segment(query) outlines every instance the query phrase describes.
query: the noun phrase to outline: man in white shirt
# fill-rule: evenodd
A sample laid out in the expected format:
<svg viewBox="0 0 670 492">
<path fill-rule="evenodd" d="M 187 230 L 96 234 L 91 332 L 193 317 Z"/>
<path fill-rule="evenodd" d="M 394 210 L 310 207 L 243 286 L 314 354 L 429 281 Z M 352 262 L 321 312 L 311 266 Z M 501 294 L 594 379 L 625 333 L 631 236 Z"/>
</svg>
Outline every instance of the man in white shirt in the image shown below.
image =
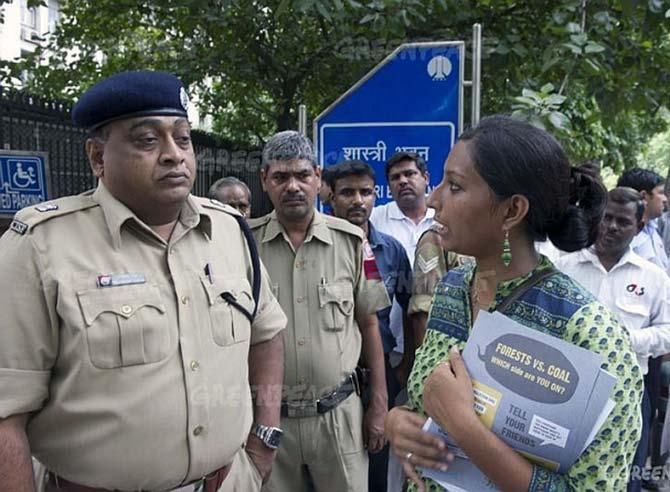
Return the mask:
<svg viewBox="0 0 670 492">
<path fill-rule="evenodd" d="M 633 239 L 643 226 L 644 203 L 641 194 L 631 188 L 619 187 L 609 192 L 607 208 L 601 224 L 598 238 L 593 247 L 563 256 L 556 261 L 556 267 L 575 279 L 616 314 L 629 332 L 643 374 L 647 374 L 649 357 L 656 357 L 670 352 L 670 280 L 662 269 L 641 257 L 630 248 Z M 646 388 L 642 404 L 643 429 L 634 464 L 643 469 L 647 454 L 651 416 L 649 388 Z M 641 490 L 641 481 L 632 476 L 628 491 L 637 491 Z"/>
<path fill-rule="evenodd" d="M 647 169 L 633 168 L 622 174 L 617 183 L 617 187 L 629 187 L 639 191 L 645 204 L 645 212 L 643 218 L 644 226 L 634 239 L 632 243 L 633 250 L 643 258 L 657 265 L 667 272 L 670 267 L 670 263 L 663 244 L 663 240 L 658 230 L 657 219 L 662 215 L 667 203 L 664 180 L 658 173 Z"/>
<path fill-rule="evenodd" d="M 420 236 L 433 224 L 434 209 L 426 207 L 426 189 L 429 179 L 425 161 L 417 154 L 405 152 L 398 152 L 392 156 L 386 164 L 385 172 L 388 184 L 394 201 L 375 207 L 370 219 L 376 229 L 397 239 L 406 250 L 410 264 L 413 264 L 416 245 Z"/>
</svg>

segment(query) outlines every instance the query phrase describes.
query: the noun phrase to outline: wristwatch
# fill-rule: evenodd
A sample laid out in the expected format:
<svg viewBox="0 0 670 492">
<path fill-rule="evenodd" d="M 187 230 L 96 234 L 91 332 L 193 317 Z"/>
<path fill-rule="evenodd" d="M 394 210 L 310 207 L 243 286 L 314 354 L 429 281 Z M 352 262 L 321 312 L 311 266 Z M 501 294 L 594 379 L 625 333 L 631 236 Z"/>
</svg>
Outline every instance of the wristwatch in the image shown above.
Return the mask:
<svg viewBox="0 0 670 492">
<path fill-rule="evenodd" d="M 252 429 L 252 434 L 259 438 L 264 444 L 264 445 L 273 450 L 278 448 L 280 444 L 283 432 L 280 428 L 267 426 L 261 424 L 255 423 Z"/>
</svg>

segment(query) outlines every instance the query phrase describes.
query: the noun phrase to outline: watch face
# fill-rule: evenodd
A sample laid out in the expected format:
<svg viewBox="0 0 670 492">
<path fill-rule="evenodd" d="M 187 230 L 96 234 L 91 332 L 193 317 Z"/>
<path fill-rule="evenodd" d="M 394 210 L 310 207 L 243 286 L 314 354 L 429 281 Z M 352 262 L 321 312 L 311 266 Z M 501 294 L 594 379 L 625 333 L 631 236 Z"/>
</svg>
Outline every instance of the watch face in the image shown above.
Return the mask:
<svg viewBox="0 0 670 492">
<path fill-rule="evenodd" d="M 282 435 L 283 433 L 281 430 L 277 429 L 273 429 L 269 434 L 267 444 L 271 447 L 276 449 L 280 444 Z"/>
</svg>

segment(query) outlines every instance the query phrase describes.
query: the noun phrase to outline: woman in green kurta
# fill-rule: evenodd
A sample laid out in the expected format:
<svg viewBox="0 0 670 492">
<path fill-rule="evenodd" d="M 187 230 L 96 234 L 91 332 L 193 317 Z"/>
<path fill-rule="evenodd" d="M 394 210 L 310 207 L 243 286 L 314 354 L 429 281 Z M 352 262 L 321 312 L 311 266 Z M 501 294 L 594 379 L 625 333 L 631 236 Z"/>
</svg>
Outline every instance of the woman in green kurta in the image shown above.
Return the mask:
<svg viewBox="0 0 670 492">
<path fill-rule="evenodd" d="M 447 431 L 478 468 L 503 491 L 625 491 L 628 473 L 640 435 L 640 410 L 642 378 L 627 334 L 608 310 L 576 282 L 557 272 L 528 288 L 505 309 L 505 314 L 517 322 L 603 355 L 603 368 L 618 377 L 611 396 L 616 406 L 590 445 L 564 475 L 530 463 L 486 428 L 475 415 L 471 382 L 460 355 L 479 309 L 496 310 L 515 288 L 537 272 L 553 267 L 549 260 L 535 252 L 534 241 L 549 238 L 560 250 L 575 251 L 593 243 L 606 199 L 606 191 L 594 177 L 571 168 L 563 149 L 550 135 L 527 124 L 499 115 L 482 120 L 479 125 L 463 134 L 446 161 L 444 179 L 432 194 L 428 204 L 436 209 L 435 219 L 444 226 L 443 242 L 446 249 L 475 257 L 476 262 L 450 271 L 436 287 L 424 342 L 418 350 L 408 385 L 409 406 L 392 410 L 386 420 L 387 437 L 413 483 L 412 489 L 438 491 L 442 487 L 417 473 L 414 466 L 447 469 L 452 456 L 442 441 L 420 430 L 428 415 Z"/>
</svg>

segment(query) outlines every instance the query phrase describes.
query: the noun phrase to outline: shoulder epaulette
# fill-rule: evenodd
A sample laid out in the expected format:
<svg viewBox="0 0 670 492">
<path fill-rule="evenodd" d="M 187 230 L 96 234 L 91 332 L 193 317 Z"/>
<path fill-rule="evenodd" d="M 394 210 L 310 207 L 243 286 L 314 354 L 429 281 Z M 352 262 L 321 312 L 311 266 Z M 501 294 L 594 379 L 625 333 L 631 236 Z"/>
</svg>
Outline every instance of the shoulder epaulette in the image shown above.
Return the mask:
<svg viewBox="0 0 670 492">
<path fill-rule="evenodd" d="M 225 212 L 231 215 L 237 216 L 241 216 L 240 212 L 236 209 L 230 206 L 219 201 L 218 200 L 194 196 L 195 201 L 199 203 L 202 207 L 221 211 Z"/>
<path fill-rule="evenodd" d="M 253 230 L 263 226 L 267 224 L 271 219 L 271 214 L 267 214 L 265 215 L 257 218 L 249 219 L 248 222 L 249 227 Z"/>
<path fill-rule="evenodd" d="M 354 235 L 358 237 L 362 240 L 365 240 L 365 234 L 361 228 L 351 223 L 344 219 L 339 218 L 328 215 L 325 215 L 326 224 L 329 228 L 341 231 L 350 234 Z"/>
<path fill-rule="evenodd" d="M 435 229 L 432 226 L 422 232 L 418 239 L 417 244 L 419 244 L 425 236 L 430 235 L 434 235 L 438 237 L 440 237 L 440 233 Z"/>
<path fill-rule="evenodd" d="M 91 197 L 91 193 L 86 193 L 80 195 L 64 197 L 24 208 L 16 213 L 12 222 L 10 225 L 10 229 L 20 234 L 25 234 L 34 228 L 38 225 L 50 220 L 68 215 L 83 210 L 94 207 L 99 205 Z"/>
</svg>

